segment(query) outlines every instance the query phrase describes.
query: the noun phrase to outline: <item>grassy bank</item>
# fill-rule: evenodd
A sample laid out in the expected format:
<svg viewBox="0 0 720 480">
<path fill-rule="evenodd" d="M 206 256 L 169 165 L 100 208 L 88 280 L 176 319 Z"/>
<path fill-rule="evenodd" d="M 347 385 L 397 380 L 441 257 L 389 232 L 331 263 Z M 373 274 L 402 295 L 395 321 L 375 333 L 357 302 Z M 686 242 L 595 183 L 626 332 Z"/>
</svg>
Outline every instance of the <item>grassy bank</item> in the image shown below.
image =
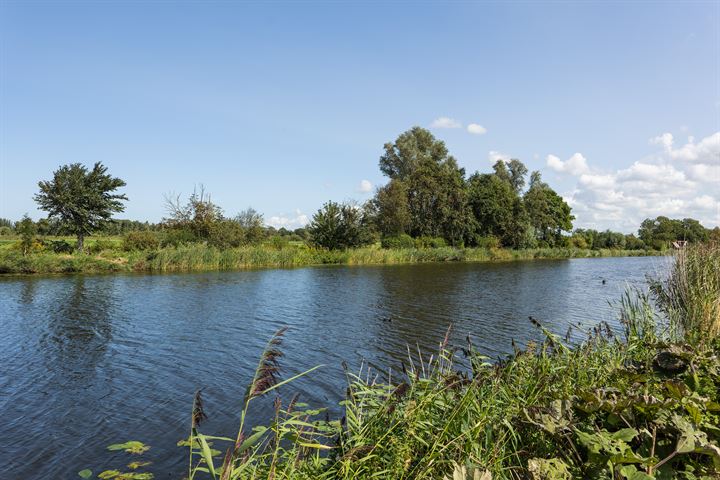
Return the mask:
<svg viewBox="0 0 720 480">
<path fill-rule="evenodd" d="M 374 371 L 349 372 L 343 418 L 336 420 L 326 419 L 322 409 L 311 410 L 294 397 L 280 397 L 278 387 L 293 381 L 279 379 L 284 331 L 277 332 L 263 353 L 255 377 L 244 393 L 238 388 L 238 403 L 242 399 L 237 438 L 208 436 L 201 429 L 206 413 L 200 395 L 196 395 L 184 448 L 190 447 L 187 477 L 222 479 L 435 479 L 472 480 L 511 479 L 709 479 L 720 478 L 720 344 L 718 340 L 720 285 L 720 247 L 695 247 L 682 253 L 668 277 L 653 284 L 652 295 L 629 291 L 618 308 L 623 331 L 613 333 L 608 325 L 598 325 L 581 345 L 570 345 L 538 324 L 545 340 L 519 350 L 499 363 L 493 363 L 473 346 L 470 337 L 464 345 L 451 346 L 445 338 L 432 358 L 409 353 L 404 369 L 391 375 Z M 275 415 L 269 424 L 250 427 L 246 414 L 251 403 L 273 400 Z M 122 474 L 123 466 L 106 472 L 100 478 L 152 478 L 152 465 Z M 129 442 L 127 452 L 143 452 L 144 444 Z M 300 375 L 321 375 L 321 371 L 309 371 Z"/>
<path fill-rule="evenodd" d="M 119 241 L 103 240 L 99 245 L 106 248 L 94 248 L 90 242 L 91 254 L 63 253 L 40 251 L 24 256 L 9 244 L 0 249 L 0 274 L 55 273 L 164 272 L 213 271 L 272 267 L 281 268 L 329 264 L 348 265 L 398 264 L 432 262 L 469 262 L 626 256 L 659 255 L 657 251 L 633 250 L 593 250 L 570 248 L 553 248 L 518 250 L 450 247 L 419 249 L 415 248 L 397 249 L 384 249 L 376 247 L 369 247 L 340 251 L 332 251 L 309 248 L 303 245 L 291 245 L 280 248 L 265 245 L 247 246 L 222 250 L 204 245 L 195 245 L 165 248 L 149 251 L 122 251 Z"/>
</svg>

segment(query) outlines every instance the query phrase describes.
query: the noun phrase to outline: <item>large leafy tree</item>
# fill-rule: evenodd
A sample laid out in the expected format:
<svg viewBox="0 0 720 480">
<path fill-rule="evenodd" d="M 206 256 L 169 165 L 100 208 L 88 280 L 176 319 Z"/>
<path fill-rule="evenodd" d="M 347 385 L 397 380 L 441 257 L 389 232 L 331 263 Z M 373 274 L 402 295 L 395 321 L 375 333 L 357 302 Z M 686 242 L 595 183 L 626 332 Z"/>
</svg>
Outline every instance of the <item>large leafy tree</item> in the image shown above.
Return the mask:
<svg viewBox="0 0 720 480">
<path fill-rule="evenodd" d="M 385 237 L 401 235 L 408 232 L 411 224 L 411 218 L 408 203 L 408 190 L 407 183 L 401 180 L 393 179 L 386 185 L 378 189 L 374 198 L 368 202 L 367 209 L 369 214 L 373 220 L 374 226 L 381 235 Z"/>
<path fill-rule="evenodd" d="M 416 126 L 398 136 L 395 142 L 384 144 L 385 153 L 381 157 L 379 162 L 381 171 L 391 179 L 405 180 L 424 163 L 437 164 L 445 162 L 448 158 L 448 151 L 444 143 L 434 137 L 430 131 Z"/>
<path fill-rule="evenodd" d="M 706 241 L 709 237 L 709 232 L 697 220 L 690 218 L 686 218 L 682 220 L 673 219 L 663 216 L 659 216 L 654 219 L 647 219 L 642 222 L 638 232 L 639 236 L 647 245 L 657 249 L 666 248 L 672 241 L 679 240 L 686 240 L 691 242 Z"/>
<path fill-rule="evenodd" d="M 476 173 L 470 177 L 468 183 L 469 201 L 471 209 L 477 221 L 477 233 L 482 236 L 493 236 L 499 239 L 504 246 L 515 246 L 514 230 L 517 228 L 514 213 L 515 204 L 518 199 L 509 182 L 494 174 L 482 174 Z"/>
<path fill-rule="evenodd" d="M 444 142 L 436 139 L 428 130 L 418 127 L 414 127 L 398 136 L 394 143 L 385 144 L 385 152 L 380 159 L 380 169 L 394 182 L 402 182 L 406 189 L 407 207 L 410 219 L 404 230 L 413 236 L 428 236 L 441 237 L 453 244 L 462 244 L 473 220 L 468 207 L 464 170 L 458 167 L 456 160 L 449 154 Z M 401 211 L 399 217 L 393 213 L 394 219 L 378 218 L 378 222 L 397 226 L 405 221 L 405 214 Z M 375 197 L 376 202 L 388 200 L 379 198 L 388 192 L 384 191 Z M 380 216 L 390 214 L 390 208 L 379 212 Z M 398 190 L 404 187 L 394 186 Z"/>
<path fill-rule="evenodd" d="M 109 221 L 114 213 L 123 211 L 127 197 L 123 194 L 114 193 L 117 189 L 126 185 L 122 179 L 113 177 L 107 173 L 107 168 L 98 161 L 91 170 L 79 163 L 62 166 L 54 172 L 52 180 L 39 182 L 39 191 L 34 197 L 40 208 L 48 212 L 49 219 L 57 218 L 62 222 L 64 229 L 77 236 L 77 251 L 83 251 L 84 239 Z"/>
<path fill-rule="evenodd" d="M 562 239 L 562 232 L 571 230 L 574 217 L 571 213 L 571 207 L 554 190 L 541 180 L 540 173 L 536 171 L 531 174 L 531 180 L 529 188 L 524 197 L 524 203 L 531 225 L 534 227 L 537 239 L 544 244 L 551 247 L 559 245 Z"/>
</svg>

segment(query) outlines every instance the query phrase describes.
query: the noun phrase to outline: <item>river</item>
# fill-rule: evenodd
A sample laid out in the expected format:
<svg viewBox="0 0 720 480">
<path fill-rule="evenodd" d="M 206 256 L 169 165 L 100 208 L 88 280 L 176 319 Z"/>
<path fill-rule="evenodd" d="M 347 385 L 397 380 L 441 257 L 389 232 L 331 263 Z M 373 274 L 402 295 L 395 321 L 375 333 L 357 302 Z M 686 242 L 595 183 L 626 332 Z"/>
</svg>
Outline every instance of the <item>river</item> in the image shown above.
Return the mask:
<svg viewBox="0 0 720 480">
<path fill-rule="evenodd" d="M 90 468 L 97 474 L 105 467 L 120 467 L 127 455 L 106 451 L 107 444 L 139 439 L 152 447 L 144 456 L 157 478 L 180 478 L 187 462 L 186 451 L 175 444 L 187 435 L 193 391 L 202 387 L 209 419 L 202 431 L 218 435 L 235 432 L 242 396 L 266 341 L 279 327 L 289 326 L 284 343 L 283 372 L 286 376 L 323 363 L 323 368 L 282 389 L 284 397 L 297 390 L 311 406 L 334 406 L 331 413 L 336 416 L 346 386 L 341 361 L 356 371 L 362 362 L 384 370 L 406 358 L 408 344 L 425 352 L 434 352 L 452 323 L 452 341 L 462 343 L 469 334 L 476 345 L 494 359 L 510 352 L 512 339 L 521 344 L 540 336 L 527 317 L 534 316 L 550 330 L 563 336 L 571 324 L 576 326 L 573 339 L 580 340 L 588 328 L 604 320 L 617 327 L 615 302 L 628 286 L 644 286 L 647 275 L 656 276 L 667 268 L 667 257 L 637 257 L 486 263 L 427 264 L 396 266 L 328 267 L 164 275 L 127 275 L 0 278 L 0 413 L 4 426 L 0 463 L 5 472 L 0 477 L 21 479 L 76 478 L 80 469 Z"/>
</svg>

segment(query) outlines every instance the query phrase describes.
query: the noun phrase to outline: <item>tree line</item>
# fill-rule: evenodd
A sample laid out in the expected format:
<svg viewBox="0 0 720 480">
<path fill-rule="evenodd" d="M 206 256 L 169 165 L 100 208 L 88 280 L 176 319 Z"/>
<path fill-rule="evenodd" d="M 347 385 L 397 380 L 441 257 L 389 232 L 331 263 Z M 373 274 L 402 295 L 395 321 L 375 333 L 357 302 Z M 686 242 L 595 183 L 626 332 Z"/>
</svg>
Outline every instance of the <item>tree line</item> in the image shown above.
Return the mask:
<svg viewBox="0 0 720 480">
<path fill-rule="evenodd" d="M 293 231 L 266 226 L 262 215 L 251 207 L 229 217 L 201 186 L 184 201 L 180 196 L 165 195 L 166 216 L 160 223 L 112 219 L 113 215 L 122 212 L 128 197 L 116 191 L 126 185 L 123 180 L 110 175 L 104 165 L 97 163 L 90 169 L 78 163 L 62 166 L 54 172 L 51 180 L 39 182 L 35 201 L 49 216 L 34 222 L 26 216 L 19 223 L 0 218 L 0 235 L 20 234 L 23 252 L 27 252 L 35 235 L 45 236 L 70 234 L 77 236 L 76 250 L 83 251 L 85 237 L 93 234 L 124 235 L 127 249 L 147 249 L 201 242 L 220 248 L 268 242 L 281 246 L 294 240 L 329 249 L 346 249 L 380 242 L 385 248 L 454 246 L 459 247 L 503 247 L 508 248 L 569 247 L 599 249 L 665 249 L 673 240 L 707 241 L 710 237 L 720 241 L 720 228 L 709 230 L 693 219 L 672 220 L 666 217 L 644 220 L 637 235 L 587 229 L 572 230 L 573 217 L 570 206 L 542 179 L 539 171 L 530 172 L 519 159 L 496 160 L 491 172 L 466 174 L 441 140 L 436 139 L 426 128 L 414 127 L 385 145 L 378 166 L 388 180 L 387 184 L 377 189 L 372 199 L 363 204 L 329 201 L 319 209 L 307 226 Z"/>
</svg>

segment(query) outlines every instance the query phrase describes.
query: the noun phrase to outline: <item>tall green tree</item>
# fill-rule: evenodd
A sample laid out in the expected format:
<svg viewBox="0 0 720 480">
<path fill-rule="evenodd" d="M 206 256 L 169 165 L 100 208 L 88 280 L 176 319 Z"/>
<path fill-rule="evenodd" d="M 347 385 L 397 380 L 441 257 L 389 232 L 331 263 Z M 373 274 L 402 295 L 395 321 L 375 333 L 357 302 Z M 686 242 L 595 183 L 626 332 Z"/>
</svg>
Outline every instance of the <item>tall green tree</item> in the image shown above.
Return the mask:
<svg viewBox="0 0 720 480">
<path fill-rule="evenodd" d="M 448 151 L 444 143 L 434 137 L 430 131 L 416 126 L 398 136 L 395 142 L 384 144 L 385 153 L 381 156 L 379 164 L 382 172 L 391 179 L 405 180 L 423 163 L 440 164 L 448 160 Z"/>
<path fill-rule="evenodd" d="M 515 246 L 512 237 L 516 227 L 514 219 L 514 207 L 517 196 L 513 190 L 511 184 L 495 174 L 486 174 L 474 173 L 468 181 L 469 204 L 477 222 L 477 233 L 482 236 L 494 236 L 499 239 L 503 246 Z"/>
<path fill-rule="evenodd" d="M 128 200 L 124 194 L 113 193 L 127 184 L 121 179 L 107 174 L 107 168 L 98 161 L 90 170 L 80 163 L 62 166 L 54 172 L 52 180 L 39 182 L 39 191 L 34 197 L 40 208 L 48 212 L 49 219 L 57 218 L 62 221 L 65 229 L 77 237 L 77 250 L 82 252 L 84 247 L 84 239 L 100 228 L 111 219 L 113 214 L 124 210 L 123 201 Z"/>
<path fill-rule="evenodd" d="M 383 237 L 397 236 L 408 232 L 411 224 L 411 217 L 408 202 L 408 190 L 407 183 L 398 179 L 392 179 L 388 184 L 378 189 L 373 199 L 368 202 L 368 213 L 372 217 L 375 228 Z"/>
<path fill-rule="evenodd" d="M 701 225 L 699 221 L 691 218 L 686 218 L 681 220 L 673 219 L 663 216 L 659 216 L 654 219 L 646 219 L 642 222 L 638 231 L 638 235 L 643 242 L 648 246 L 657 249 L 663 249 L 668 247 L 670 243 L 676 240 L 685 240 L 691 242 L 699 242 L 708 240 L 709 236 L 709 231 Z"/>
<path fill-rule="evenodd" d="M 571 208 L 555 191 L 542 181 L 539 172 L 532 172 L 529 189 L 524 196 L 524 204 L 531 224 L 535 230 L 537 240 L 546 245 L 551 247 L 560 245 L 562 240 L 562 232 L 571 230 L 574 217 L 571 213 Z"/>
<path fill-rule="evenodd" d="M 385 152 L 380 159 L 380 169 L 393 181 L 401 181 L 407 189 L 406 193 L 409 222 L 405 231 L 415 237 L 423 236 L 442 237 L 451 244 L 458 245 L 463 243 L 468 233 L 472 220 L 467 201 L 467 192 L 465 186 L 465 172 L 449 154 L 444 142 L 436 139 L 428 130 L 419 127 L 415 127 L 398 136 L 394 143 L 385 144 Z M 405 221 L 404 211 L 395 218 L 379 218 L 379 223 L 385 223 L 397 226 Z M 384 213 L 389 214 L 390 210 L 385 208 Z"/>
<path fill-rule="evenodd" d="M 263 215 L 251 207 L 248 208 L 240 212 L 235 218 L 235 219 L 245 231 L 245 238 L 250 243 L 257 243 L 264 237 L 265 233 Z"/>
</svg>

